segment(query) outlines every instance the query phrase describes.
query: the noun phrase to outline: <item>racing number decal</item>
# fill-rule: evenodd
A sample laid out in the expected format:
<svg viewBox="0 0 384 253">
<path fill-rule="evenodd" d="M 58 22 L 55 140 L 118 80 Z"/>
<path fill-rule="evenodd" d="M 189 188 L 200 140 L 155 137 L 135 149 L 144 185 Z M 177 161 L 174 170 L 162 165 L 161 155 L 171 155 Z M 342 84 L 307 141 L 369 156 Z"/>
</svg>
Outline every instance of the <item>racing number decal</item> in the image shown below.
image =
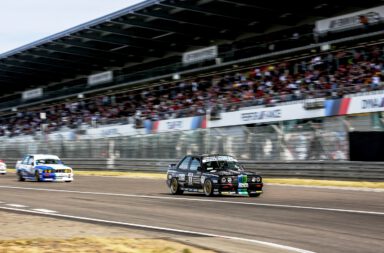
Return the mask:
<svg viewBox="0 0 384 253">
<path fill-rule="evenodd" d="M 188 173 L 188 184 L 191 185 L 193 184 L 193 173 Z"/>
</svg>

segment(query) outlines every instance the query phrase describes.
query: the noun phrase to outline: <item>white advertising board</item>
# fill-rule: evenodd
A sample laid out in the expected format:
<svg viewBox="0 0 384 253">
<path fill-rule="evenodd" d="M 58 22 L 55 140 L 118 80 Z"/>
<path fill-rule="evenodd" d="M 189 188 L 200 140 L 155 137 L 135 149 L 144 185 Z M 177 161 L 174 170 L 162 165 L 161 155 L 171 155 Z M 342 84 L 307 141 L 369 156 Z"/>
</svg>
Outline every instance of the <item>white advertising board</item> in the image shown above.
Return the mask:
<svg viewBox="0 0 384 253">
<path fill-rule="evenodd" d="M 132 135 L 145 134 L 145 133 L 144 129 L 136 129 L 133 124 L 128 124 L 124 125 L 118 125 L 101 127 L 97 128 L 93 128 L 87 129 L 87 134 L 83 136 L 86 138 L 100 138 L 111 137 L 128 136 Z"/>
<path fill-rule="evenodd" d="M 379 22 L 383 20 L 384 14 L 384 6 L 380 6 L 368 9 L 339 16 L 334 17 L 320 20 L 316 21 L 316 32 L 322 34 L 320 33 L 325 33 L 331 31 L 339 31 L 358 27 L 362 25 L 360 21 L 360 16 L 364 16 L 368 19 L 368 24 L 374 24 Z"/>
<path fill-rule="evenodd" d="M 347 114 L 362 113 L 371 112 L 384 111 L 384 94 L 376 94 L 374 95 L 370 95 L 358 97 L 353 97 L 351 98 L 347 112 Z"/>
<path fill-rule="evenodd" d="M 193 130 L 201 128 L 206 128 L 206 120 L 205 116 L 197 116 L 193 117 L 183 118 L 164 120 L 158 121 L 153 122 L 149 120 L 148 119 L 145 123 L 146 132 L 149 133 L 156 133 L 165 132 L 180 131 Z"/>
<path fill-rule="evenodd" d="M 210 59 L 215 59 L 218 55 L 218 51 L 217 46 L 213 46 L 209 47 L 197 50 L 187 52 L 183 54 L 182 59 L 183 64 L 189 64 L 198 62 Z"/>
<path fill-rule="evenodd" d="M 105 71 L 100 73 L 88 76 L 88 85 L 95 85 L 103 83 L 112 81 L 113 79 L 113 72 L 111 71 Z"/>
<path fill-rule="evenodd" d="M 325 117 L 325 111 L 323 108 L 319 109 L 309 110 L 305 110 L 303 103 L 298 103 L 296 104 L 289 105 L 270 107 L 266 107 L 254 109 L 231 112 L 221 113 L 221 120 L 213 120 L 208 122 L 208 127 L 218 127 L 240 125 L 260 123 L 264 123 L 298 119 Z"/>
<path fill-rule="evenodd" d="M 29 90 L 22 92 L 22 99 L 25 100 L 37 98 L 41 97 L 43 94 L 43 89 L 41 88 L 37 88 L 35 89 Z"/>
</svg>

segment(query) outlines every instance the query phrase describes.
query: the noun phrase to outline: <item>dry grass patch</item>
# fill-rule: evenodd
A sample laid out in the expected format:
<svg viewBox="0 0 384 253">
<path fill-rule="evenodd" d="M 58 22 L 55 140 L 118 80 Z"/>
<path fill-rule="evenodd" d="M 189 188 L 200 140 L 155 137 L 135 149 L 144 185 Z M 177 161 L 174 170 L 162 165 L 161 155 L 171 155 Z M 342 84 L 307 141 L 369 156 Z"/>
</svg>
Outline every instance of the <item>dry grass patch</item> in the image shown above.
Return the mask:
<svg viewBox="0 0 384 253">
<path fill-rule="evenodd" d="M 166 173 L 153 173 L 147 172 L 149 173 L 143 172 L 134 172 L 114 171 L 75 171 L 75 176 L 78 175 L 97 176 L 118 176 L 122 177 L 139 178 L 158 179 L 166 180 Z"/>
<path fill-rule="evenodd" d="M 192 246 L 187 246 L 180 243 L 167 241 L 160 239 L 138 239 L 116 238 L 84 237 L 78 237 L 62 240 L 41 238 L 22 240 L 4 240 L 0 241 L 0 252 L 7 253 L 44 253 L 65 252 L 70 253 L 74 252 L 79 253 L 92 253 L 96 252 L 103 253 L 213 253 L 214 251 L 200 249 Z"/>
</svg>

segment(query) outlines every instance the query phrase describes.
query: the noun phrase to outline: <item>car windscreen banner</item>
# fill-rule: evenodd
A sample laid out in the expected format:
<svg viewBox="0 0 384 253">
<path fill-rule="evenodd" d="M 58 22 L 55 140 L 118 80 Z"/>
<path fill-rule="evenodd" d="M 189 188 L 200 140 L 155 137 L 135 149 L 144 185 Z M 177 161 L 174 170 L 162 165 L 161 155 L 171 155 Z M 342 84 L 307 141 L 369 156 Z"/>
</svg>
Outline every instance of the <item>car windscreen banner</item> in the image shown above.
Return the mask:
<svg viewBox="0 0 384 253">
<path fill-rule="evenodd" d="M 204 157 L 202 162 L 205 163 L 215 161 L 223 161 L 236 162 L 238 161 L 234 158 L 230 156 L 206 156 L 208 157 Z"/>
</svg>

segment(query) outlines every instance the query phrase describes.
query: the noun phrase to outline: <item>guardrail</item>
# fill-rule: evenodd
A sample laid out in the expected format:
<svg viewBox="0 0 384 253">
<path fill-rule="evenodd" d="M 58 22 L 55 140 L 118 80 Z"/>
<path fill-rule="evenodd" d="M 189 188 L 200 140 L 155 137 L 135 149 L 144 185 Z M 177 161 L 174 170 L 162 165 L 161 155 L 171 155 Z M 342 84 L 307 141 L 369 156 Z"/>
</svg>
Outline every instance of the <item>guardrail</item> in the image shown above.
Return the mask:
<svg viewBox="0 0 384 253">
<path fill-rule="evenodd" d="M 273 162 L 269 161 L 256 161 L 244 160 L 240 161 L 247 170 L 256 172 L 265 177 L 313 178 L 330 179 L 342 179 L 378 181 L 384 181 L 384 162 L 361 162 L 339 161 L 277 161 Z M 155 172 L 166 172 L 169 164 L 178 162 L 177 160 L 169 159 L 122 159 L 68 158 L 62 158 L 67 165 L 72 167 L 76 170 L 107 170 L 130 171 Z M 6 161 L 9 167 L 16 163 L 17 159 L 11 158 Z"/>
</svg>

